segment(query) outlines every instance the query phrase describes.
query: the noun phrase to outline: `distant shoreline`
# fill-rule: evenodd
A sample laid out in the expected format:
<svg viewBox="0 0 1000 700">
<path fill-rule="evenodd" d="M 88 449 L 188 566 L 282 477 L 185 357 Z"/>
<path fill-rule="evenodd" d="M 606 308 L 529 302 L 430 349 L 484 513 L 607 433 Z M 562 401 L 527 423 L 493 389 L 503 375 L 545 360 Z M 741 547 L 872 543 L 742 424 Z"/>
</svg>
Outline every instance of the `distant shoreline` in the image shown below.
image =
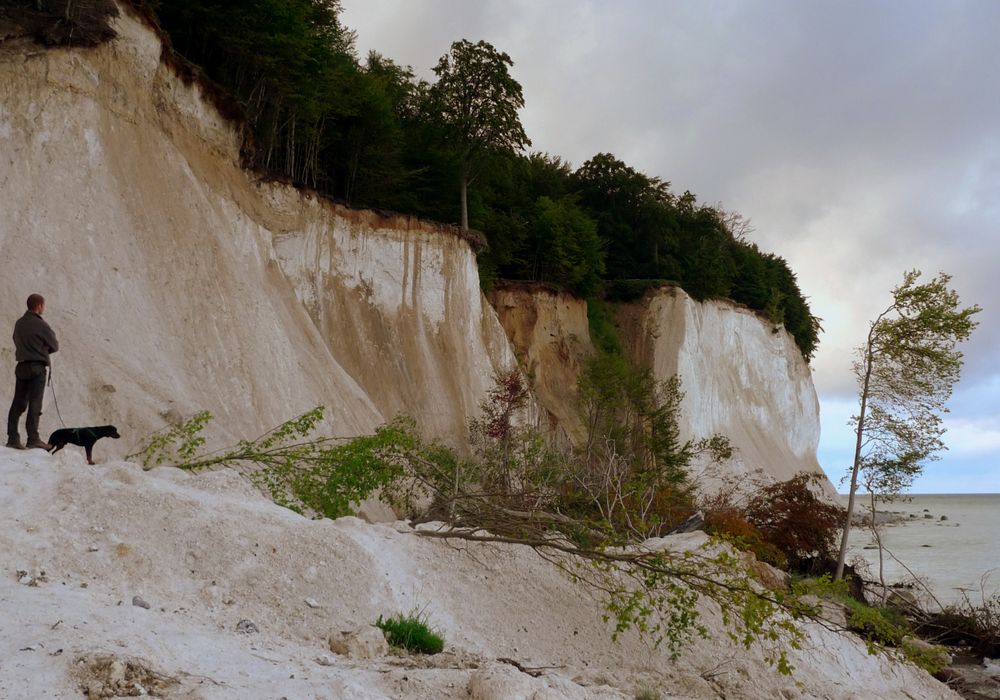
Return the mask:
<svg viewBox="0 0 1000 700">
<path fill-rule="evenodd" d="M 996 497 L 1000 496 L 1000 492 L 973 492 L 969 493 L 908 493 L 890 501 L 885 501 L 882 499 L 876 499 L 884 502 L 895 502 L 904 500 L 913 497 L 987 497 Z M 860 492 L 855 495 L 859 498 L 869 498 L 870 494 Z M 838 492 L 838 496 L 846 500 L 850 494 Z"/>
</svg>

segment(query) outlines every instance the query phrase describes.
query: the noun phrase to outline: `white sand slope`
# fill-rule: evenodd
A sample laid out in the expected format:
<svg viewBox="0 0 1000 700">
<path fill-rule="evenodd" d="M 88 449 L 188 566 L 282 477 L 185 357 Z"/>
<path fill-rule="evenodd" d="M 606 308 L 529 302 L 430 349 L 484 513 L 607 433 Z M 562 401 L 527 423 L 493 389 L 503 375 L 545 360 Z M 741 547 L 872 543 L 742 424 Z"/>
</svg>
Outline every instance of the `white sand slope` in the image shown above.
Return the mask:
<svg viewBox="0 0 1000 700">
<path fill-rule="evenodd" d="M 676 663 L 632 638 L 613 644 L 595 601 L 528 549 L 459 547 L 417 536 L 405 523 L 370 525 L 354 518 L 313 522 L 270 503 L 231 470 L 194 475 L 163 467 L 147 472 L 125 461 L 86 467 L 81 449 L 70 447 L 56 455 L 0 449 L 0 508 L 7 526 L 0 534 L 0 698 L 80 697 L 85 686 L 108 690 L 108 663 L 134 661 L 170 680 L 159 693 L 178 698 L 631 698 L 641 688 L 657 689 L 663 698 L 947 698 L 956 696 L 919 670 L 869 655 L 855 639 L 812 628 L 809 648 L 791 655 L 797 674 L 785 679 L 762 663 L 760 654 L 732 647 L 724 638 L 694 643 Z M 421 609 L 446 638 L 446 652 L 429 658 L 389 654 L 366 660 L 331 653 L 328 637 L 371 624 L 380 615 Z M 545 671 L 535 679 L 502 658 Z M 236 630 L 241 621 L 250 620 L 260 632 L 245 634 Z M 136 678 L 124 664 L 117 669 L 130 682 Z M 132 605 L 135 595 L 150 604 L 148 609 Z"/>
</svg>

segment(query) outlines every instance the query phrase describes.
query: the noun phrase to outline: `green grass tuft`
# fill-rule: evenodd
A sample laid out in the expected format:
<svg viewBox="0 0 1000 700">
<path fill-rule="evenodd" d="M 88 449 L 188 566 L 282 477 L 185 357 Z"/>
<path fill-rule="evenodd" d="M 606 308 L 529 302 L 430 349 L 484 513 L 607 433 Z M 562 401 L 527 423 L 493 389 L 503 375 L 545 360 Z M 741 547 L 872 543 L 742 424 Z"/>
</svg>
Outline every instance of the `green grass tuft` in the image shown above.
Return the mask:
<svg viewBox="0 0 1000 700">
<path fill-rule="evenodd" d="M 388 642 L 391 646 L 425 654 L 435 654 L 441 652 L 444 646 L 444 639 L 428 627 L 425 616 L 417 612 L 405 616 L 401 614 L 385 619 L 380 615 L 375 625 L 382 630 Z"/>
</svg>

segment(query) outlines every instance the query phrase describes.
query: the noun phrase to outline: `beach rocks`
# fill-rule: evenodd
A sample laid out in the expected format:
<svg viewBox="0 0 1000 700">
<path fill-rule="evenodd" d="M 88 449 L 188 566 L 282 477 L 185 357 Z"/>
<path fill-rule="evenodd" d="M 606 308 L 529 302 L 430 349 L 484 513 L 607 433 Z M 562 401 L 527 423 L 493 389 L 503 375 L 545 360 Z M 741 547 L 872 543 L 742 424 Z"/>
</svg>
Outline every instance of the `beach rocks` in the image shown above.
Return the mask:
<svg viewBox="0 0 1000 700">
<path fill-rule="evenodd" d="M 322 654 L 314 659 L 315 663 L 322 666 L 335 666 L 335 660 L 327 654 Z"/>
<path fill-rule="evenodd" d="M 496 662 L 488 662 L 470 675 L 466 691 L 472 700 L 506 700 L 510 698 L 530 698 L 534 700 L 596 700 L 600 698 L 616 698 L 625 696 L 602 685 L 589 688 L 556 674 L 546 674 L 536 677 L 510 664 L 510 659 L 497 660 Z M 634 697 L 652 697 L 638 694 Z"/>
<path fill-rule="evenodd" d="M 968 700 L 994 700 L 1000 697 L 1000 675 L 991 675 L 983 666 L 967 664 L 958 664 L 944 668 L 933 676 L 937 679 L 946 684 L 962 697 Z"/>
<path fill-rule="evenodd" d="M 847 629 L 848 625 L 848 609 L 843 605 L 834 601 L 823 599 L 815 595 L 809 594 L 802 596 L 801 602 L 806 605 L 817 607 L 820 611 L 820 617 L 840 629 Z"/>
<path fill-rule="evenodd" d="M 491 663 L 472 673 L 468 686 L 468 696 L 474 700 L 501 700 L 518 697 L 528 698 L 535 697 L 540 684 L 531 677 L 520 672 L 514 667 L 499 663 Z"/>
<path fill-rule="evenodd" d="M 769 590 L 776 591 L 780 591 L 787 590 L 790 584 L 791 578 L 789 573 L 778 569 L 764 562 L 759 561 L 755 557 L 751 557 L 748 564 L 750 570 L 759 583 Z"/>
</svg>

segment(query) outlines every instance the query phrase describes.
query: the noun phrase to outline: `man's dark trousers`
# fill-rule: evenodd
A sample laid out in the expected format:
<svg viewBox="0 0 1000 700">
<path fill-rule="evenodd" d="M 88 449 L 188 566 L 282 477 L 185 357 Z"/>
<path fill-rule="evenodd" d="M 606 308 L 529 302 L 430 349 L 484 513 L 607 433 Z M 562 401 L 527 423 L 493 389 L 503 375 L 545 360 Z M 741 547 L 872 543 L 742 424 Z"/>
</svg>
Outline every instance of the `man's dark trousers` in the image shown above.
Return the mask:
<svg viewBox="0 0 1000 700">
<path fill-rule="evenodd" d="M 38 428 L 43 399 L 46 380 L 46 364 L 42 362 L 19 362 L 15 369 L 16 383 L 14 397 L 9 411 L 7 432 L 9 438 L 17 438 L 19 434 L 18 425 L 20 417 L 27 408 L 26 426 L 27 440 L 39 439 Z"/>
</svg>

